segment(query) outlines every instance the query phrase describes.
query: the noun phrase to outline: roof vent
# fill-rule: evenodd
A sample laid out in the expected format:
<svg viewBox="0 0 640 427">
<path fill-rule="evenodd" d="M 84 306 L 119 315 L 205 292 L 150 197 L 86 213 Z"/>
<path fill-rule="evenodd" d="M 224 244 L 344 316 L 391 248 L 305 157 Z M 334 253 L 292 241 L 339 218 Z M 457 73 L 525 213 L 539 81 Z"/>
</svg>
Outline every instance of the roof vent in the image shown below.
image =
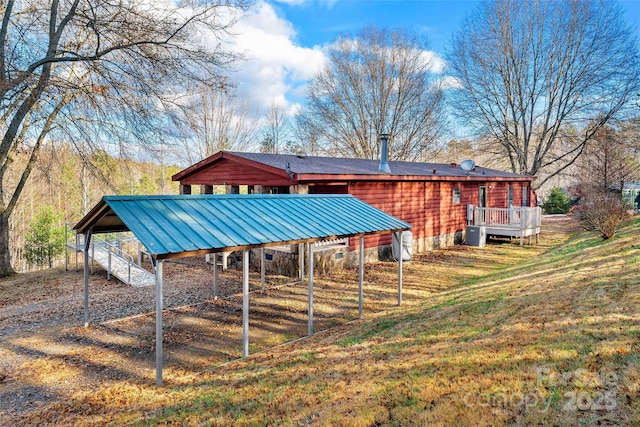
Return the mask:
<svg viewBox="0 0 640 427">
<path fill-rule="evenodd" d="M 381 146 L 381 158 L 378 170 L 380 172 L 387 173 L 391 173 L 391 171 L 388 162 L 388 144 L 389 134 L 384 133 L 380 134 Z"/>
<path fill-rule="evenodd" d="M 285 170 L 289 177 L 293 182 L 294 179 L 294 174 L 291 169 L 290 162 L 287 162 L 285 166 Z"/>
</svg>

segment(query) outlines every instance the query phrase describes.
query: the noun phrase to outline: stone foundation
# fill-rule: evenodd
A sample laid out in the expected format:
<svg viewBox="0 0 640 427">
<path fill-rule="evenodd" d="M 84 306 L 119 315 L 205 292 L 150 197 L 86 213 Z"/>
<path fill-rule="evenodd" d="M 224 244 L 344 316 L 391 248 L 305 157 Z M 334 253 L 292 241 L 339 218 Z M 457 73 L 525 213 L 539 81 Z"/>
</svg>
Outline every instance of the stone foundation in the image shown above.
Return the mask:
<svg viewBox="0 0 640 427">
<path fill-rule="evenodd" d="M 414 253 L 420 253 L 452 246 L 462 244 L 464 243 L 464 231 L 462 230 L 454 233 L 420 239 L 414 239 L 413 244 Z"/>
<path fill-rule="evenodd" d="M 292 245 L 292 247 L 280 247 L 277 249 L 269 248 L 265 248 L 265 272 L 292 277 L 299 277 L 299 258 L 298 245 Z M 325 274 L 342 268 L 346 265 L 348 265 L 347 260 L 350 255 L 347 246 L 337 248 L 327 249 L 314 251 L 314 272 L 320 274 Z M 251 266 L 256 269 L 260 269 L 260 249 L 255 250 L 251 250 L 250 259 Z M 305 264 L 305 273 L 308 268 Z"/>
</svg>

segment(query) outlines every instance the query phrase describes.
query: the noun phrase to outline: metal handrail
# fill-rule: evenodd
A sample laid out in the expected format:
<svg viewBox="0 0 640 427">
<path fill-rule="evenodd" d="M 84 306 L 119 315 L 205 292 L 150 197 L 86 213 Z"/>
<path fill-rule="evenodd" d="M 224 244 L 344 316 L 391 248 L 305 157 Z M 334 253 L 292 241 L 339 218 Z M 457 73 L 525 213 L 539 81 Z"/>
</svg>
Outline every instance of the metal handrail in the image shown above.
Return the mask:
<svg viewBox="0 0 640 427">
<path fill-rule="evenodd" d="M 108 256 L 107 279 L 110 280 L 111 272 L 111 254 L 113 253 L 118 256 L 122 259 L 127 262 L 128 272 L 128 283 L 131 284 L 131 266 L 135 264 L 134 259 L 131 255 L 124 251 L 119 245 L 111 243 L 105 238 L 100 238 L 101 242 L 107 247 Z M 92 239 L 91 246 L 92 244 L 92 251 L 95 243 L 95 239 Z"/>
<path fill-rule="evenodd" d="M 120 244 L 121 247 L 125 247 L 125 246 L 129 248 L 133 251 L 137 253 L 137 265 L 141 267 L 142 265 L 142 255 L 145 254 L 151 259 L 151 254 L 147 250 L 141 249 L 144 248 L 138 239 L 134 236 L 129 236 L 121 237 L 118 234 L 117 240 Z"/>
</svg>

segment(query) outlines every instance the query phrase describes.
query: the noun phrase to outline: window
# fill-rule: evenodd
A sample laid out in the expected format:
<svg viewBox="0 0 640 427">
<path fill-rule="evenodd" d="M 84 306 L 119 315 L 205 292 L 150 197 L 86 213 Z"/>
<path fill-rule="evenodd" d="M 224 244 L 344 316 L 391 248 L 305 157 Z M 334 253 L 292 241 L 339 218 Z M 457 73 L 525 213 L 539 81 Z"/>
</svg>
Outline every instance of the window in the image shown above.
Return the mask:
<svg viewBox="0 0 640 427">
<path fill-rule="evenodd" d="M 453 204 L 460 204 L 461 202 L 461 191 L 459 187 L 454 187 L 453 190 L 452 194 L 452 198 Z"/>
<path fill-rule="evenodd" d="M 522 186 L 522 206 L 526 206 L 525 207 L 529 205 L 528 198 L 528 186 Z"/>
<path fill-rule="evenodd" d="M 511 207 L 513 204 L 513 188 L 510 184 L 507 188 L 507 207 Z"/>
</svg>

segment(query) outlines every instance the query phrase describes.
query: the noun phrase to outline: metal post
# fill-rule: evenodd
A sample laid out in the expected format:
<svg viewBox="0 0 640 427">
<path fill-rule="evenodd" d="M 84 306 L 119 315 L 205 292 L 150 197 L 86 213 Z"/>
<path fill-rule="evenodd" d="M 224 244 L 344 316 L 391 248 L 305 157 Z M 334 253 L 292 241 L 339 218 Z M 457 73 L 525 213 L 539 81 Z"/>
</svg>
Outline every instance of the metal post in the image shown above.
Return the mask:
<svg viewBox="0 0 640 427">
<path fill-rule="evenodd" d="M 89 247 L 89 243 L 91 239 L 91 233 L 90 231 L 85 234 L 85 239 L 83 247 L 83 251 L 84 261 L 83 259 L 84 267 L 84 326 L 88 328 L 89 318 L 88 308 L 89 302 L 89 291 L 88 287 L 89 277 L 89 266 L 88 257 Z"/>
<path fill-rule="evenodd" d="M 244 250 L 243 253 L 243 357 L 248 357 L 249 353 L 249 254 L 248 250 Z"/>
<path fill-rule="evenodd" d="M 359 238 L 359 248 L 360 252 L 359 255 L 359 287 L 358 291 L 359 307 L 359 318 L 362 319 L 363 315 L 363 293 L 364 271 L 364 236 L 360 235 Z"/>
<path fill-rule="evenodd" d="M 107 280 L 110 280 L 111 268 L 111 248 L 108 244 L 107 246 L 108 258 L 107 278 Z"/>
<path fill-rule="evenodd" d="M 76 232 L 75 239 L 75 247 L 74 245 L 75 261 L 76 271 L 78 271 L 78 247 L 79 245 L 78 240 L 79 236 Z"/>
<path fill-rule="evenodd" d="M 93 276 L 94 271 L 94 267 L 95 251 L 95 245 L 92 241 L 91 248 L 91 253 L 92 251 L 91 257 L 91 273 Z"/>
<path fill-rule="evenodd" d="M 163 260 L 156 260 L 155 276 L 155 294 L 156 316 L 156 330 L 155 334 L 156 342 L 156 386 L 162 386 L 163 357 L 163 320 L 162 316 L 163 304 L 163 289 L 162 289 L 163 264 Z"/>
<path fill-rule="evenodd" d="M 314 257 L 313 244 L 309 242 L 308 247 L 308 284 L 309 288 L 308 303 L 308 334 L 309 336 L 313 335 L 313 291 Z"/>
<path fill-rule="evenodd" d="M 68 242 L 69 244 L 68 235 L 68 225 L 69 224 L 65 223 L 65 271 L 68 271 L 69 258 L 68 249 Z M 75 247 L 73 251 L 77 253 L 77 247 Z"/>
<path fill-rule="evenodd" d="M 217 273 L 217 267 L 218 253 L 213 253 L 213 289 L 214 299 L 218 299 L 218 292 Z"/>
<path fill-rule="evenodd" d="M 399 233 L 399 241 L 400 253 L 398 261 L 398 306 L 401 306 L 402 302 L 402 276 L 403 254 L 403 233 L 401 230 Z"/>
<path fill-rule="evenodd" d="M 299 252 L 299 278 L 302 283 L 304 280 L 304 260 L 305 254 L 304 243 L 300 243 L 298 248 Z"/>
<path fill-rule="evenodd" d="M 263 246 L 260 250 L 260 254 L 261 272 L 261 285 L 262 289 L 265 289 L 265 249 Z"/>
</svg>

